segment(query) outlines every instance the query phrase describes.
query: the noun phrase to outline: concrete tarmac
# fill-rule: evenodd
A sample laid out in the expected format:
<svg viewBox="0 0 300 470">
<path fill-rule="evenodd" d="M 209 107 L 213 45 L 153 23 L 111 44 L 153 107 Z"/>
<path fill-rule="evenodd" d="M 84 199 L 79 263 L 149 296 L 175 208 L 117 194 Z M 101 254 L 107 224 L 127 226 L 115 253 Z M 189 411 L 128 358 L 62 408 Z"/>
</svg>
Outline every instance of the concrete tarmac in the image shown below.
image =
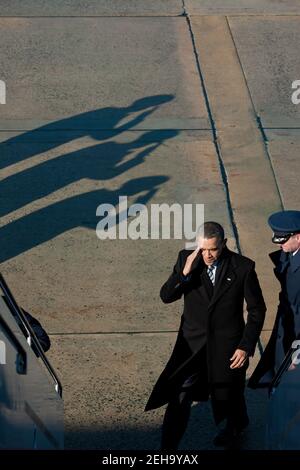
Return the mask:
<svg viewBox="0 0 300 470">
<path fill-rule="evenodd" d="M 116 240 L 100 240 L 96 234 L 98 205 L 109 204 L 119 210 L 120 196 L 128 196 L 128 205 L 144 203 L 149 224 L 153 204 L 204 204 L 205 218 L 219 221 L 225 227 L 230 247 L 255 260 L 268 307 L 261 343 L 264 348 L 273 325 L 278 291 L 268 254 L 273 248 L 267 216 L 275 210 L 300 208 L 299 190 L 300 105 L 292 104 L 292 82 L 298 79 L 300 60 L 297 49 L 300 21 L 300 8 L 295 1 L 240 1 L 172 0 L 138 1 L 128 0 L 59 2 L 2 0 L 0 14 L 1 78 L 6 84 L 6 105 L 0 105 L 1 187 L 0 226 L 1 270 L 20 304 L 38 317 L 51 335 L 52 347 L 48 355 L 63 384 L 65 405 L 66 449 L 159 449 L 160 430 L 164 409 L 143 413 L 147 398 L 173 348 L 182 310 L 182 301 L 166 306 L 159 299 L 159 289 L 171 272 L 179 249 L 185 248 L 183 239 L 120 239 L 120 220 L 115 220 Z M 216 431 L 208 404 L 193 406 L 189 427 L 181 445 L 182 449 L 213 449 L 212 439 Z M 238 445 L 242 449 L 263 449 L 267 400 L 265 391 L 249 391 L 247 395 L 251 425 Z M 249 375 L 260 357 L 258 348 L 249 368 Z"/>
</svg>

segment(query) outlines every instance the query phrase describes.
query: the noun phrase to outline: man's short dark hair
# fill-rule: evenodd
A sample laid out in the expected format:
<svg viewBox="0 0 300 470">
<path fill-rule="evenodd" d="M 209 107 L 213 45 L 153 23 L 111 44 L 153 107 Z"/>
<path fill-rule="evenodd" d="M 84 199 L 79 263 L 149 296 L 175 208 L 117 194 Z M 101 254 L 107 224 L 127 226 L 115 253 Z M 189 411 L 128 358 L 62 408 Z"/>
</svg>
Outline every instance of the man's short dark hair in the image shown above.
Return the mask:
<svg viewBox="0 0 300 470">
<path fill-rule="evenodd" d="M 202 236 L 206 239 L 216 238 L 220 241 L 223 241 L 225 237 L 224 230 L 222 226 L 218 223 L 213 221 L 208 221 L 201 225 L 198 230 L 198 234 Z"/>
</svg>

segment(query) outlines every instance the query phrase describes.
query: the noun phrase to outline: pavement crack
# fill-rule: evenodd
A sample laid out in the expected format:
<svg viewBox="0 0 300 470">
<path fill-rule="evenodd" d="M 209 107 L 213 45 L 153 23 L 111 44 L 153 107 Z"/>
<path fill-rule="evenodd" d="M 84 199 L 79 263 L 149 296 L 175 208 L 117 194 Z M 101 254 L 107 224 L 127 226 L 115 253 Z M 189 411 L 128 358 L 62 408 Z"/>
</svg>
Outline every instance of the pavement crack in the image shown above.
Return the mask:
<svg viewBox="0 0 300 470">
<path fill-rule="evenodd" d="M 55 332 L 49 333 L 49 336 L 68 336 L 99 335 L 136 335 L 151 334 L 149 335 L 156 334 L 161 334 L 178 333 L 178 329 L 176 330 L 152 330 L 130 331 L 106 331 L 84 332 Z"/>
<path fill-rule="evenodd" d="M 272 175 L 274 180 L 275 186 L 277 190 L 279 201 L 282 209 L 284 209 L 283 200 L 282 196 L 277 180 L 275 170 L 269 150 L 268 145 L 268 139 L 264 130 L 261 119 L 256 109 L 254 102 L 248 83 L 243 66 L 233 34 L 230 25 L 229 21 L 226 15 L 226 21 L 228 29 L 236 55 L 244 80 L 245 84 L 252 107 L 254 115 L 255 115 L 259 130 L 261 134 L 265 149 L 265 153 L 267 157 Z"/>
<path fill-rule="evenodd" d="M 218 139 L 217 131 L 208 95 L 203 74 L 201 68 L 199 55 L 196 47 L 194 35 L 190 18 L 185 6 L 185 1 L 183 0 L 183 4 L 186 18 L 191 38 L 194 55 L 202 89 L 209 120 L 211 125 L 211 130 L 213 138 L 213 144 L 214 144 L 218 161 L 226 198 L 226 203 L 230 221 L 235 239 L 237 249 L 240 254 L 241 250 L 240 244 L 239 235 L 233 211 L 228 180 L 226 169 L 222 156 L 220 147 Z"/>
</svg>

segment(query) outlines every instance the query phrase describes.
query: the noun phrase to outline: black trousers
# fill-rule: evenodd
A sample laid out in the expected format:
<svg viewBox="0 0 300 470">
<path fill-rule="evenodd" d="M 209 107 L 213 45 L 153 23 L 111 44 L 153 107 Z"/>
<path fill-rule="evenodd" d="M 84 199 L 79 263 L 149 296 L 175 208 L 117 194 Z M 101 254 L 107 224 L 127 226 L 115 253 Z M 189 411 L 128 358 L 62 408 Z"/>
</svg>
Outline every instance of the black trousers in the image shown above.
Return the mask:
<svg viewBox="0 0 300 470">
<path fill-rule="evenodd" d="M 161 450 L 169 451 L 178 449 L 180 441 L 184 434 L 189 420 L 191 405 L 193 401 L 193 387 L 199 378 L 196 374 L 192 374 L 183 384 L 181 388 L 168 403 L 164 417 L 162 429 Z M 240 430 L 244 428 L 249 423 L 243 388 L 239 387 L 232 395 L 231 400 L 211 400 L 214 416 L 218 416 L 221 412 L 227 416 L 226 426 L 233 429 Z"/>
</svg>

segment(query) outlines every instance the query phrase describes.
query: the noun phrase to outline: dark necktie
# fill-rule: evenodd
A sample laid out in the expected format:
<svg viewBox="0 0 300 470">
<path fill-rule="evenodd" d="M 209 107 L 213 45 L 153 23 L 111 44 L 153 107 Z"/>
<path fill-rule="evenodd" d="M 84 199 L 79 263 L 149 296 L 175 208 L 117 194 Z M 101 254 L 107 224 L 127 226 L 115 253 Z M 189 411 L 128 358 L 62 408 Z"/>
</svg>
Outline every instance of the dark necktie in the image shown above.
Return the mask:
<svg viewBox="0 0 300 470">
<path fill-rule="evenodd" d="M 288 256 L 286 256 L 284 260 L 281 261 L 278 271 L 281 273 L 282 273 L 289 267 L 290 263 L 290 257 Z"/>
</svg>

